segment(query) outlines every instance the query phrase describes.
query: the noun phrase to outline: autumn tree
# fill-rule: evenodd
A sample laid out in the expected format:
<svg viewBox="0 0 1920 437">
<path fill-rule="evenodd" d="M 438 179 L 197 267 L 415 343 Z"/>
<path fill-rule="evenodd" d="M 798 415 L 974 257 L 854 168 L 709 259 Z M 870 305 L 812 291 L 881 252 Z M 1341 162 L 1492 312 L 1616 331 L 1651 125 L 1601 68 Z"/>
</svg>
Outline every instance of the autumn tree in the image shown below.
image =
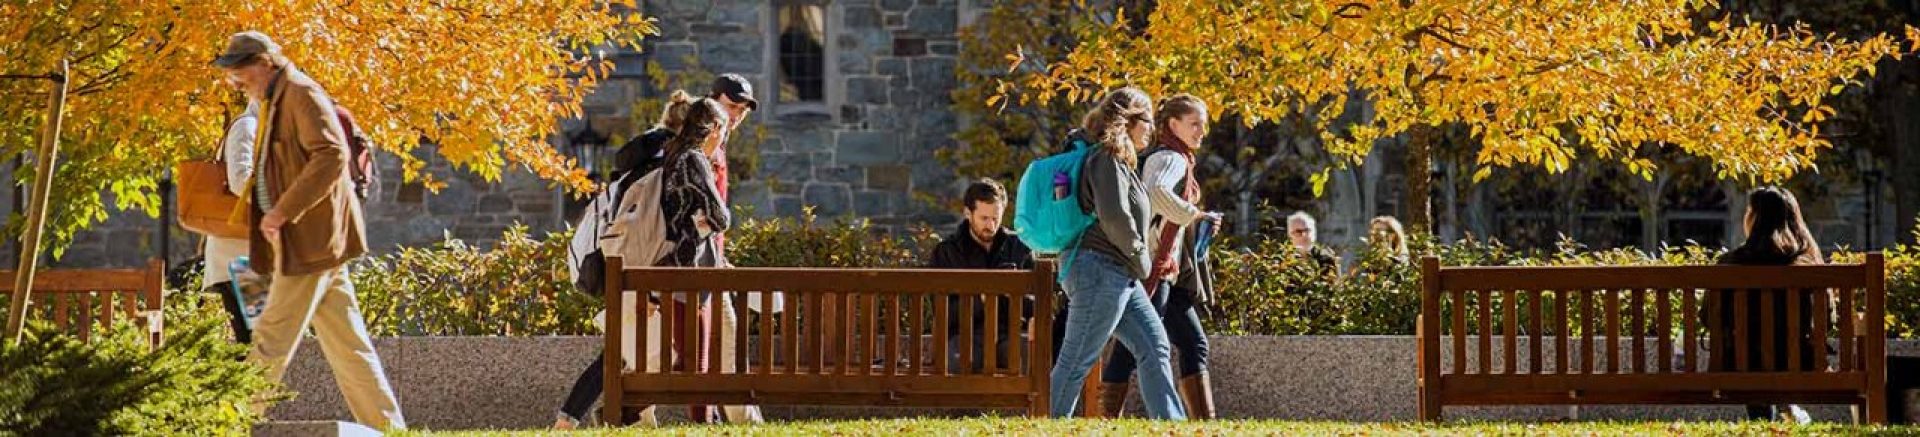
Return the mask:
<svg viewBox="0 0 1920 437">
<path fill-rule="evenodd" d="M 654 27 L 634 10 L 633 1 L 561 0 L 430 2 L 332 1 L 190 2 L 61 0 L 0 3 L 0 74 L 43 74 L 63 58 L 72 62 L 71 89 L 50 219 L 56 249 L 80 230 L 107 217 L 106 192 L 118 208 L 157 213 L 159 176 L 177 160 L 212 156 L 229 117 L 239 112 L 241 99 L 208 62 L 222 51 L 230 33 L 261 29 L 281 44 L 296 66 L 324 85 L 337 103 L 353 110 L 363 130 L 381 147 L 401 158 L 408 179 L 437 186 L 424 172 L 424 158 L 410 152 L 424 143 L 432 144 L 441 158 L 493 181 L 509 168 L 520 167 L 572 188 L 589 189 L 583 172 L 545 142 L 561 119 L 580 116 L 580 101 L 613 68 L 596 47 L 636 46 Z M 43 116 L 45 85 L 29 81 L 0 81 L 0 158 L 15 158 L 29 151 Z M 29 169 L 16 169 L 15 176 L 25 181 Z"/>
<path fill-rule="evenodd" d="M 1408 138 L 1409 222 L 1418 231 L 1427 230 L 1432 149 L 1443 129 L 1464 128 L 1475 143 L 1476 181 L 1500 166 L 1537 165 L 1554 174 L 1565 170 L 1581 155 L 1622 164 L 1628 173 L 1649 179 L 1658 165 L 1649 155 L 1666 149 L 1710 160 L 1717 176 L 1775 182 L 1813 167 L 1816 154 L 1831 147 L 1819 124 L 1835 111 L 1825 100 L 1873 73 L 1877 61 L 1912 51 L 1887 34 L 1852 41 L 1813 32 L 1802 26 L 1754 25 L 1733 16 L 1702 19 L 1702 0 L 1654 0 L 1618 2 L 1481 0 L 1249 2 L 1229 0 L 1166 0 L 1151 10 L 1144 33 L 1116 25 L 1081 27 L 1074 53 L 1050 62 L 1049 74 L 1026 76 L 1028 88 L 1061 90 L 1069 101 L 1091 100 L 1102 89 L 1134 84 L 1154 94 L 1192 92 L 1251 123 L 1297 115 L 1314 124 L 1327 151 L 1342 158 L 1336 166 L 1361 162 L 1381 139 Z M 1350 122 L 1341 119 L 1354 99 L 1366 103 L 1366 117 Z M 1317 193 L 1327 178 L 1325 169 L 1315 176 Z M 1907 27 L 1908 42 L 1920 34 Z"/>
<path fill-rule="evenodd" d="M 954 109 L 966 122 L 955 138 L 961 146 L 938 151 L 936 155 L 965 177 L 991 177 L 1012 180 L 1031 159 L 1056 152 L 1068 131 L 1077 126 L 1085 107 L 1065 96 L 1065 91 L 1051 86 L 1031 86 L 1030 76 L 1048 74 L 1045 60 L 1065 57 L 1077 44 L 1074 29 L 1086 26 L 1104 27 L 1115 22 L 1117 8 L 1147 2 L 1124 0 L 1037 0 L 996 2 L 960 33 L 962 43 L 956 75 L 959 86 L 953 93 Z"/>
</svg>

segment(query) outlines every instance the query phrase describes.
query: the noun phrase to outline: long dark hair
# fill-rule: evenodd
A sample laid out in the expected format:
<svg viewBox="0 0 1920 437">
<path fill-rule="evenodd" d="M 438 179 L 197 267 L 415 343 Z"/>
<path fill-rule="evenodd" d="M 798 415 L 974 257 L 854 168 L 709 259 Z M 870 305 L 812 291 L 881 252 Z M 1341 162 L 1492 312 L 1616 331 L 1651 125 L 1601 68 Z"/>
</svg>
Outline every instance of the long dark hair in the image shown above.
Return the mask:
<svg viewBox="0 0 1920 437">
<path fill-rule="evenodd" d="M 1746 241 L 1736 252 L 1748 256 L 1779 260 L 1790 260 L 1795 263 L 1822 263 L 1822 255 L 1817 241 L 1806 224 L 1795 196 L 1784 188 L 1770 186 L 1756 189 L 1749 193 L 1747 206 L 1748 234 Z"/>
<path fill-rule="evenodd" d="M 718 102 L 710 98 L 702 98 L 687 104 L 685 116 L 677 126 L 672 127 L 676 134 L 665 146 L 667 156 L 674 156 L 691 149 L 697 149 L 713 132 L 725 129 L 729 122 L 727 113 Z"/>
</svg>

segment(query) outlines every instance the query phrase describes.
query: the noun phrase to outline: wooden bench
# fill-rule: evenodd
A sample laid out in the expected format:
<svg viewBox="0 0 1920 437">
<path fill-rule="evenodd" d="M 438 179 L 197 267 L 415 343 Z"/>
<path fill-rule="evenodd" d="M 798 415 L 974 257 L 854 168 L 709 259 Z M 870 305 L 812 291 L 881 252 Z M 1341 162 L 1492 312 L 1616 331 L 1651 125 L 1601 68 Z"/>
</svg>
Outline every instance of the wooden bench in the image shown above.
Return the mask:
<svg viewBox="0 0 1920 437">
<path fill-rule="evenodd" d="M 1573 267 L 1441 267 L 1435 257 L 1422 260 L 1423 297 L 1418 331 L 1419 415 L 1424 420 L 1438 420 L 1445 405 L 1668 404 L 1750 404 L 1813 403 L 1849 404 L 1864 408 L 1867 422 L 1885 423 L 1885 292 L 1882 256 L 1870 253 L 1865 264 L 1779 267 L 1733 266 Z M 1719 317 L 1731 317 L 1732 333 L 1708 327 Z M 1451 366 L 1442 366 L 1443 349 L 1450 340 Z M 1784 303 L 1785 320 L 1778 320 L 1775 295 Z M 1734 345 L 1733 351 L 1714 350 L 1718 340 Z M 1807 367 L 1776 365 L 1812 360 Z M 1838 352 L 1832 361 L 1820 345 Z M 1716 306 L 1727 312 L 1702 316 Z M 1788 322 L 1804 318 L 1810 326 Z M 1708 305 L 1714 299 L 1732 305 Z M 1760 303 L 1752 309 L 1747 296 Z M 1746 329 L 1756 322 L 1758 333 Z"/>
<path fill-rule="evenodd" d="M 57 269 L 36 271 L 29 299 L 28 319 L 50 320 L 59 330 L 76 333 L 83 341 L 91 341 L 96 328 L 106 333 L 120 317 L 133 321 L 144 332 L 153 347 L 162 344 L 162 297 L 165 267 L 161 260 L 151 260 L 145 269 Z M 16 271 L 0 269 L 0 301 L 5 301 L 12 291 Z"/>
<path fill-rule="evenodd" d="M 609 328 L 606 333 L 606 374 L 602 417 L 620 417 L 621 409 L 656 404 L 740 405 L 745 404 L 938 407 L 1023 408 L 1033 417 L 1048 415 L 1054 270 L 1049 262 L 1031 271 L 1003 271 L 759 268 L 619 268 L 621 260 L 609 256 L 605 302 L 607 327 L 622 326 L 622 306 L 635 306 L 637 336 Z M 621 291 L 638 289 L 663 302 L 675 296 L 687 300 L 702 291 L 726 293 L 733 299 L 738 322 L 735 332 L 720 332 L 720 298 L 709 299 L 713 325 L 707 372 L 676 371 L 670 364 L 673 355 L 660 344 L 647 344 L 650 311 L 645 299 L 625 299 Z M 1009 335 L 1021 334 L 1020 305 L 1034 305 L 1030 326 L 1034 331 L 1024 344 L 1013 340 L 1005 353 L 1024 356 L 1000 357 L 998 347 L 985 347 L 977 357 L 970 347 L 961 347 L 951 358 L 945 333 L 958 332 L 960 345 L 971 345 L 978 335 L 988 345 L 998 344 L 1002 326 Z M 784 311 L 750 317 L 747 304 L 751 298 L 762 308 L 775 308 L 773 291 L 783 295 Z M 949 296 L 998 298 L 959 299 L 960 326 L 948 326 Z M 632 370 L 623 369 L 622 346 L 631 341 L 639 352 Z M 660 314 L 665 326 L 694 317 L 692 307 L 684 314 Z M 976 311 L 984 311 L 984 332 L 976 332 L 971 321 Z M 1009 321 L 1000 317 L 1002 301 L 1012 304 Z M 720 353 L 724 336 L 735 346 L 731 354 Z M 686 341 L 693 342 L 696 330 L 688 329 Z M 733 356 L 733 363 L 722 363 L 725 354 Z"/>
</svg>

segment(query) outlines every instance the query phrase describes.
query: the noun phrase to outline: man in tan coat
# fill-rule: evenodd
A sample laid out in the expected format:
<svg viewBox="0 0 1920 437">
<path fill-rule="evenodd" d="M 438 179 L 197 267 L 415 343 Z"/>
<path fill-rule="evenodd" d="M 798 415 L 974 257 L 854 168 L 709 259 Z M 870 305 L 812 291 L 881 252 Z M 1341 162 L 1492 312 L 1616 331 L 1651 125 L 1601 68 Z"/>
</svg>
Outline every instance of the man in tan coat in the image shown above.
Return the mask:
<svg viewBox="0 0 1920 437">
<path fill-rule="evenodd" d="M 269 369 L 269 379 L 280 381 L 303 333 L 311 324 L 356 421 L 381 429 L 405 429 L 403 416 L 367 331 L 345 265 L 365 252 L 363 217 L 346 171 L 347 141 L 330 98 L 318 84 L 294 67 L 266 35 L 250 31 L 233 35 L 224 54 L 214 61 L 237 87 L 260 104 L 254 173 L 246 188 L 252 226 L 250 263 L 255 271 L 273 277 L 267 303 L 255 326 L 253 347 L 248 359 Z"/>
</svg>

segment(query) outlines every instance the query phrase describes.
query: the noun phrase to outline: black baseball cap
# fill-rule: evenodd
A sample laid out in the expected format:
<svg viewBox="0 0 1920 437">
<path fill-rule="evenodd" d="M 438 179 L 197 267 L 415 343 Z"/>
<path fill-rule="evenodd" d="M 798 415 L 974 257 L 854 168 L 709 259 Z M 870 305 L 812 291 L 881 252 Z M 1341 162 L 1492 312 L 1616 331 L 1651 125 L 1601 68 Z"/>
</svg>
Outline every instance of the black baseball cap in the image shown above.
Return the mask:
<svg viewBox="0 0 1920 437">
<path fill-rule="evenodd" d="M 751 109 L 757 109 L 757 101 L 753 96 L 753 87 L 745 78 L 737 74 L 730 73 L 720 75 L 714 80 L 709 96 L 725 96 L 736 102 L 744 102 Z"/>
</svg>

